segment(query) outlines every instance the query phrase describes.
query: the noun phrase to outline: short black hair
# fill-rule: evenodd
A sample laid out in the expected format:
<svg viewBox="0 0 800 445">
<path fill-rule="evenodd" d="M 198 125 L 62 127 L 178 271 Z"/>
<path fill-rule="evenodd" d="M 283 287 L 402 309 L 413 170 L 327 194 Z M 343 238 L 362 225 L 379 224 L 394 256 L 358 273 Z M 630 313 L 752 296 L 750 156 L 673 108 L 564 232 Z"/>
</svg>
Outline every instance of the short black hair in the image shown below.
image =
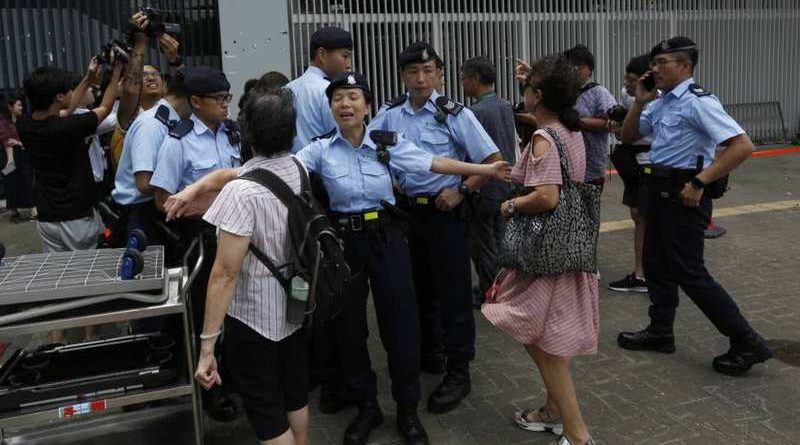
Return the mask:
<svg viewBox="0 0 800 445">
<path fill-rule="evenodd" d="M 649 54 L 642 54 L 634 57 L 630 59 L 625 69 L 627 73 L 631 73 L 640 76 L 644 75 L 650 69 L 649 66 L 650 58 Z"/>
<path fill-rule="evenodd" d="M 481 84 L 489 86 L 496 84 L 496 70 L 493 63 L 486 56 L 478 56 L 480 57 L 475 57 L 468 60 L 461 66 L 461 72 L 465 75 L 477 75 Z"/>
<path fill-rule="evenodd" d="M 245 106 L 246 136 L 250 146 L 256 154 L 268 157 L 278 153 L 290 151 L 296 132 L 295 124 L 296 113 L 293 103 L 294 96 L 290 89 L 276 89 L 268 92 L 250 97 Z"/>
<path fill-rule="evenodd" d="M 594 72 L 595 66 L 595 59 L 593 54 L 588 47 L 582 44 L 578 44 L 564 52 L 564 54 L 571 64 L 575 66 L 584 65 L 589 67 L 590 71 Z"/>
<path fill-rule="evenodd" d="M 188 93 L 185 88 L 184 83 L 184 77 L 182 71 L 178 71 L 175 75 L 164 74 L 163 76 L 167 86 L 166 91 L 166 95 L 171 96 L 182 98 L 188 98 Z"/>
<path fill-rule="evenodd" d="M 54 102 L 58 94 L 67 94 L 73 87 L 72 83 L 74 78 L 72 74 L 60 68 L 44 66 L 34 70 L 24 82 L 23 87 L 26 96 L 33 110 L 35 111 L 48 109 Z"/>
<path fill-rule="evenodd" d="M 284 86 L 290 82 L 287 76 L 280 72 L 276 71 L 269 71 L 271 72 L 264 73 L 258 80 L 257 86 L 262 89 L 265 90 L 280 88 L 284 87 Z"/>
</svg>

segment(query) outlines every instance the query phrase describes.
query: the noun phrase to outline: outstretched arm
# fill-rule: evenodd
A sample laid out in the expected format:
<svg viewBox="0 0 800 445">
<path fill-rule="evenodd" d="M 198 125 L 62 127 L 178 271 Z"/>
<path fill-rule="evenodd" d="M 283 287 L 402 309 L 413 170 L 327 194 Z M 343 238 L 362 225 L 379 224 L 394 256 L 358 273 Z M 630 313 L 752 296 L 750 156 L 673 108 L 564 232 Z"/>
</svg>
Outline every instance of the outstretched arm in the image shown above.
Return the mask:
<svg viewBox="0 0 800 445">
<path fill-rule="evenodd" d="M 213 201 L 213 199 L 208 200 L 208 196 L 214 196 L 229 182 L 238 177 L 238 169 L 232 168 L 227 169 L 220 169 L 208 174 L 196 182 L 188 186 L 181 191 L 177 193 L 164 198 L 163 208 L 168 220 L 189 216 L 196 213 L 204 213 Z"/>
</svg>

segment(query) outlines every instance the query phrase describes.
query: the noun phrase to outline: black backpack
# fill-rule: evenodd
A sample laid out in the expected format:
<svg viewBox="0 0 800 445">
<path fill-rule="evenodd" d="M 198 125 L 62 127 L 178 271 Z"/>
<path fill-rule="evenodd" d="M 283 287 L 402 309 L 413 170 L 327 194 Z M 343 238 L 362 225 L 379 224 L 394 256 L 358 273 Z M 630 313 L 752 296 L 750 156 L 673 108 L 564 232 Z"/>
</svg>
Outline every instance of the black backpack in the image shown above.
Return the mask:
<svg viewBox="0 0 800 445">
<path fill-rule="evenodd" d="M 250 244 L 249 249 L 270 271 L 278 280 L 289 299 L 293 277 L 299 277 L 309 283 L 309 293 L 306 313 L 314 316 L 305 318 L 305 325 L 314 322 L 325 323 L 337 315 L 341 309 L 341 296 L 351 271 L 344 258 L 343 244 L 312 192 L 310 181 L 305 169 L 296 158 L 292 157 L 299 171 L 301 182 L 301 194 L 295 194 L 289 186 L 275 174 L 265 169 L 253 169 L 238 178 L 256 182 L 269 189 L 288 209 L 288 227 L 291 248 L 287 264 L 278 266 L 254 245 Z"/>
</svg>

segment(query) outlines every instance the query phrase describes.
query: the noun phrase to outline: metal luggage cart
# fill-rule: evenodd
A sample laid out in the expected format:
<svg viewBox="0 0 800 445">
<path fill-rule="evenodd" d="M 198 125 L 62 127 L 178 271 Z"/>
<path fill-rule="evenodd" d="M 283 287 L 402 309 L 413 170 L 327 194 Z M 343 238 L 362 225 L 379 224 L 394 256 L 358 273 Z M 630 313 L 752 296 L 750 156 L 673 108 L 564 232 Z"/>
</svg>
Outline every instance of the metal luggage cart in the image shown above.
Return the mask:
<svg viewBox="0 0 800 445">
<path fill-rule="evenodd" d="M 6 443 L 7 434 L 65 426 L 65 422 L 89 420 L 95 425 L 114 416 L 102 416 L 133 405 L 187 396 L 191 398 L 194 444 L 203 445 L 203 414 L 198 389 L 194 381 L 195 349 L 189 293 L 189 289 L 204 260 L 203 244 L 196 238 L 185 252 L 182 268 L 165 269 L 163 246 L 151 246 L 142 253 L 144 265 L 136 279 L 122 280 L 116 276 L 125 249 L 106 249 L 31 255 L 0 260 L 0 307 L 6 315 L 0 316 L 0 339 L 43 332 L 173 315 L 180 319 L 181 354 L 186 353 L 177 380 L 158 387 L 134 381 L 138 371 L 144 381 L 153 382 L 153 369 L 142 365 L 141 370 L 123 371 L 127 378 L 114 381 L 110 374 L 74 378 L 58 382 L 55 392 L 51 382 L 37 386 L 26 380 L 22 397 L 18 394 L 13 397 L 16 409 L 0 412 L 0 444 Z M 129 336 L 118 340 L 91 342 L 77 348 L 98 348 L 97 354 L 102 354 L 102 348 L 119 348 L 123 345 L 136 343 L 136 336 Z M 129 411 L 126 415 L 153 418 L 153 409 L 175 410 L 173 405 Z M 0 367 L 0 385 L 14 380 L 7 377 L 9 363 L 20 354 L 15 355 Z M 190 273 L 188 261 L 193 251 L 197 251 L 197 259 Z M 75 353 L 73 345 L 56 351 L 66 355 Z M 0 389 L 0 398 L 9 397 L 9 391 Z M 32 400 L 39 393 L 43 400 Z M 20 309 L 8 314 L 10 308 Z"/>
</svg>

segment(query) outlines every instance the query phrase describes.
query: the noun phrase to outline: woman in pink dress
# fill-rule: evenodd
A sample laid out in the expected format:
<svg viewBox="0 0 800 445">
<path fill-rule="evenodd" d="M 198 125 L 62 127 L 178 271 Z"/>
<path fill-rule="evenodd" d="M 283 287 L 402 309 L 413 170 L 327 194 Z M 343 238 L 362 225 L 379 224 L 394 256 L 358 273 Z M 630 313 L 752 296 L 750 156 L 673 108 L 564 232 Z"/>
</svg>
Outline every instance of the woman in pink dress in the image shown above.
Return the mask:
<svg viewBox="0 0 800 445">
<path fill-rule="evenodd" d="M 596 353 L 598 334 L 598 284 L 595 274 L 584 272 L 568 272 L 558 275 L 534 276 L 518 270 L 504 269 L 499 275 L 482 308 L 483 315 L 494 325 L 506 332 L 523 345 L 538 367 L 547 390 L 544 406 L 516 413 L 515 422 L 519 427 L 532 431 L 548 431 L 560 436 L 554 444 L 563 445 L 594 444 L 581 415 L 570 367 L 572 356 Z M 562 178 L 558 151 L 554 140 L 543 128 L 554 129 L 565 146 L 571 181 L 582 181 L 585 173 L 585 150 L 582 135 L 578 130 L 580 122 L 574 107 L 580 86 L 574 69 L 562 56 L 545 56 L 533 64 L 526 79 L 525 108 L 536 117 L 540 129 L 534 133 L 531 148 L 526 150 L 512 172 L 512 181 L 534 190 L 528 194 L 511 199 L 502 204 L 501 211 L 506 218 L 516 213 L 538 213 L 550 211 L 557 206 Z"/>
</svg>

